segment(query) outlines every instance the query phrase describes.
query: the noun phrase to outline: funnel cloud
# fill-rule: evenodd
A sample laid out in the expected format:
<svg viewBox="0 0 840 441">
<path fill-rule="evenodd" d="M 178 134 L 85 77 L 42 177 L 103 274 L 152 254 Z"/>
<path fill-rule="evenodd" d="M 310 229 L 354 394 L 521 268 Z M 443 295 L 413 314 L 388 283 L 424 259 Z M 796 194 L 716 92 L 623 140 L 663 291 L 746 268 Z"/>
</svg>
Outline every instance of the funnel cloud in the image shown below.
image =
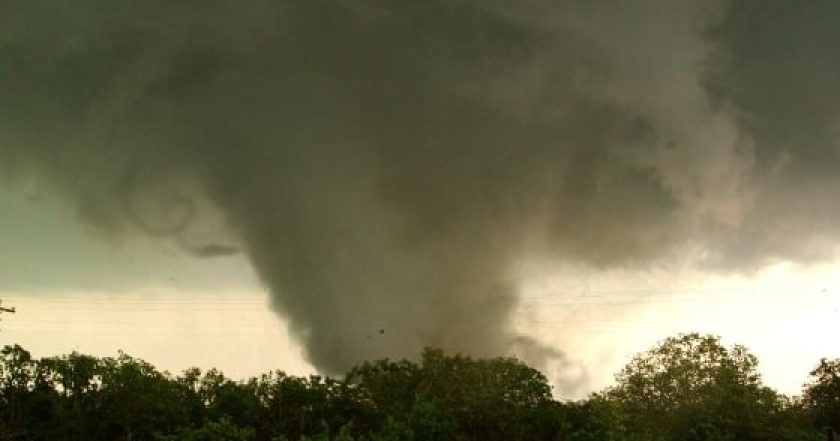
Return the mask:
<svg viewBox="0 0 840 441">
<path fill-rule="evenodd" d="M 542 256 L 598 267 L 644 267 L 686 261 L 724 271 L 749 271 L 779 260 L 811 262 L 833 258 L 840 231 L 840 172 L 840 54 L 840 6 L 837 2 L 733 1 L 634 2 L 457 0 L 401 1 L 173 1 L 79 0 L 69 7 L 47 0 L 0 0 L 0 171 L 11 181 L 41 179 L 76 205 L 80 218 L 109 238 L 133 231 L 170 239 L 198 258 L 244 253 L 271 294 L 272 304 L 304 346 L 309 360 L 325 372 L 338 372 L 363 359 L 416 355 L 424 345 L 486 356 L 513 352 L 524 342 L 535 360 L 562 356 L 517 334 L 510 323 L 517 301 L 517 267 L 524 259 Z"/>
</svg>

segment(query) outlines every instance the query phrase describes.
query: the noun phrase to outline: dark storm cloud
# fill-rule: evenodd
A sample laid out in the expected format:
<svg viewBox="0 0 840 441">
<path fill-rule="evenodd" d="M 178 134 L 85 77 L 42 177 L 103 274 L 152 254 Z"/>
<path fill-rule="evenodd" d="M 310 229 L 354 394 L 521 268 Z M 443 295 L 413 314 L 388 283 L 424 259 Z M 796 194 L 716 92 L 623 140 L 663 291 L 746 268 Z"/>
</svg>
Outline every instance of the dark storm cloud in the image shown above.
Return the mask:
<svg viewBox="0 0 840 441">
<path fill-rule="evenodd" d="M 840 202 L 840 82 L 840 57 L 836 49 L 840 43 L 840 4 L 833 1 L 815 1 L 802 5 L 776 0 L 764 2 L 733 1 L 725 20 L 709 33 L 718 46 L 714 60 L 718 63 L 709 73 L 706 81 L 715 98 L 738 108 L 738 122 L 744 134 L 753 140 L 755 161 L 755 192 L 749 212 L 737 229 L 723 229 L 714 247 L 721 266 L 757 265 L 775 260 L 818 261 L 834 256 L 840 231 Z"/>
<path fill-rule="evenodd" d="M 806 70 L 836 66 L 836 57 L 817 48 L 788 65 L 785 49 L 761 40 L 752 27 L 774 27 L 760 3 L 686 2 L 318 1 L 182 2 L 77 1 L 72 8 L 47 1 L 0 1 L 0 147 L 5 171 L 17 178 L 44 178 L 77 204 L 81 217 L 112 236 L 130 228 L 173 239 L 198 256 L 245 252 L 315 365 L 334 372 L 364 358 L 413 354 L 426 345 L 489 356 L 509 352 L 525 340 L 510 329 L 519 259 L 541 253 L 603 267 L 649 265 L 689 254 L 739 267 L 772 258 L 821 256 L 838 231 L 809 214 L 809 208 L 830 215 L 839 205 L 828 197 L 811 199 L 814 190 L 832 182 L 833 163 L 820 160 L 837 130 L 834 101 L 809 107 L 815 118 L 773 107 L 838 90 L 825 73 L 808 82 Z M 225 240 L 195 236 L 208 210 L 222 213 Z M 784 71 L 793 76 L 797 90 L 767 102 L 765 94 L 784 84 Z M 798 27 L 779 28 L 808 44 L 808 26 Z M 530 344 L 531 359 L 559 355 Z M 797 137 L 807 137 L 810 149 L 796 150 Z M 813 31 L 831 34 L 838 27 L 827 24 Z M 810 176 L 809 157 L 822 166 Z M 783 209 L 791 201 L 801 209 Z"/>
</svg>

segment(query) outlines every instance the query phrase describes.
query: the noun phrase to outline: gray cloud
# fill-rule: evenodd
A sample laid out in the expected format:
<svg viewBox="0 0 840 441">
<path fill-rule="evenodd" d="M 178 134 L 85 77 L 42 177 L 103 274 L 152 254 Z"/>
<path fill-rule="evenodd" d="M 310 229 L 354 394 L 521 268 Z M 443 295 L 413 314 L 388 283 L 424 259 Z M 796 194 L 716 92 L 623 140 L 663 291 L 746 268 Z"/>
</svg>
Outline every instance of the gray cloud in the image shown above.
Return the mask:
<svg viewBox="0 0 840 441">
<path fill-rule="evenodd" d="M 173 239 L 198 256 L 245 252 L 316 367 L 336 372 L 363 358 L 412 355 L 428 345 L 480 355 L 507 353 L 521 340 L 509 326 L 515 300 L 515 267 L 522 257 L 543 254 L 602 267 L 664 265 L 682 256 L 727 269 L 743 269 L 778 258 L 805 260 L 827 257 L 838 231 L 828 220 L 839 210 L 834 195 L 838 100 L 817 100 L 838 90 L 834 83 L 837 7 L 825 2 L 830 11 L 795 12 L 824 26 L 799 26 L 781 3 L 766 11 L 760 2 L 613 2 L 361 1 L 141 2 L 84 0 L 67 9 L 49 1 L 0 1 L 0 150 L 7 175 L 42 177 L 77 204 L 80 216 L 109 236 L 130 228 Z M 218 212 L 220 239 L 205 233 L 206 212 Z M 780 32 L 799 44 L 775 45 Z"/>
<path fill-rule="evenodd" d="M 814 1 L 800 7 L 790 2 L 778 1 L 761 2 L 736 0 L 732 2 L 725 20 L 709 33 L 716 46 L 713 68 L 707 73 L 705 81 L 714 98 L 737 109 L 737 121 L 743 133 L 751 139 L 754 147 L 754 194 L 748 214 L 739 226 L 715 232 L 712 247 L 719 266 L 757 265 L 784 259 L 807 262 L 819 261 L 835 256 L 840 229 L 835 221 L 840 214 L 837 196 L 840 189 L 840 92 L 836 79 L 840 73 L 840 57 L 835 49 L 840 42 L 840 5 L 830 1 Z"/>
</svg>

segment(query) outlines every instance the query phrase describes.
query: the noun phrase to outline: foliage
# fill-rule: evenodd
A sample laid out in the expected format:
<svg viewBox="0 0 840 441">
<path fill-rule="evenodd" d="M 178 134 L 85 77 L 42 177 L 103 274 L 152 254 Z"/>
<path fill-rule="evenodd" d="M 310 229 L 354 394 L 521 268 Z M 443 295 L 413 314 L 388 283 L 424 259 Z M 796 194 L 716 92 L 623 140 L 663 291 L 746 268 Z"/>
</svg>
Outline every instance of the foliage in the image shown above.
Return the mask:
<svg viewBox="0 0 840 441">
<path fill-rule="evenodd" d="M 810 374 L 809 381 L 806 385 L 803 400 L 804 404 L 810 411 L 814 422 L 817 426 L 830 428 L 836 432 L 840 432 L 840 359 L 829 360 L 821 359 L 818 365 Z"/>
<path fill-rule="evenodd" d="M 710 335 L 688 334 L 669 338 L 656 347 L 635 357 L 617 376 L 617 385 L 608 392 L 608 396 L 619 404 L 623 414 L 622 431 L 655 440 L 777 440 L 782 432 L 777 424 L 785 419 L 785 400 L 772 390 L 764 386 L 757 371 L 758 360 L 742 346 L 724 347 L 718 338 Z"/>
<path fill-rule="evenodd" d="M 254 439 L 254 430 L 252 429 L 239 427 L 230 422 L 227 418 L 223 418 L 217 421 L 209 421 L 198 428 L 187 427 L 179 431 L 176 435 L 156 436 L 156 441 L 250 441 Z"/>
<path fill-rule="evenodd" d="M 513 358 L 475 359 L 431 349 L 424 351 L 417 362 L 382 360 L 361 363 L 341 378 L 289 376 L 279 370 L 243 381 L 230 380 L 219 370 L 191 368 L 176 376 L 156 370 L 151 364 L 122 353 L 111 359 L 78 354 L 37 359 L 17 344 L 0 350 L 0 439 L 26 440 L 229 441 L 492 441 L 496 440 L 629 441 L 822 440 L 825 427 L 837 427 L 840 413 L 840 361 L 822 360 L 812 374 L 802 399 L 789 399 L 764 386 L 757 372 L 757 359 L 741 346 L 725 348 L 716 337 L 690 334 L 669 338 L 656 347 L 635 357 L 617 376 L 616 385 L 580 401 L 555 401 L 545 375 Z"/>
</svg>

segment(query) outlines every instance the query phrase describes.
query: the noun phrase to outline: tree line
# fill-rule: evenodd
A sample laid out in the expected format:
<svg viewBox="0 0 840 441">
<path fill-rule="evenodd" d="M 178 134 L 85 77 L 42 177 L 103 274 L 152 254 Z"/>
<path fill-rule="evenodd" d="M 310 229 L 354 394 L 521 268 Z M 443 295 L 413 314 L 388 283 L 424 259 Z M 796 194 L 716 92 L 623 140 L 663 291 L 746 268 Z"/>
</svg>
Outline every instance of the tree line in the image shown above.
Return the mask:
<svg viewBox="0 0 840 441">
<path fill-rule="evenodd" d="M 757 371 L 757 359 L 742 346 L 724 347 L 716 336 L 686 334 L 673 337 L 638 355 L 617 375 L 615 384 L 580 401 L 554 400 L 546 375 L 514 358 L 475 359 L 427 348 L 418 361 L 382 360 L 362 363 L 339 378 L 317 376 L 299 377 L 276 371 L 236 382 L 215 369 L 190 368 L 175 376 L 158 370 L 149 363 L 121 352 L 117 357 L 99 358 L 78 353 L 37 359 L 17 344 L 3 347 L 0 357 L 0 440 L 251 441 L 514 441 L 523 440 L 604 441 L 823 441 L 829 430 L 840 431 L 840 359 L 819 361 L 799 397 L 787 397 L 764 385 Z"/>
</svg>

